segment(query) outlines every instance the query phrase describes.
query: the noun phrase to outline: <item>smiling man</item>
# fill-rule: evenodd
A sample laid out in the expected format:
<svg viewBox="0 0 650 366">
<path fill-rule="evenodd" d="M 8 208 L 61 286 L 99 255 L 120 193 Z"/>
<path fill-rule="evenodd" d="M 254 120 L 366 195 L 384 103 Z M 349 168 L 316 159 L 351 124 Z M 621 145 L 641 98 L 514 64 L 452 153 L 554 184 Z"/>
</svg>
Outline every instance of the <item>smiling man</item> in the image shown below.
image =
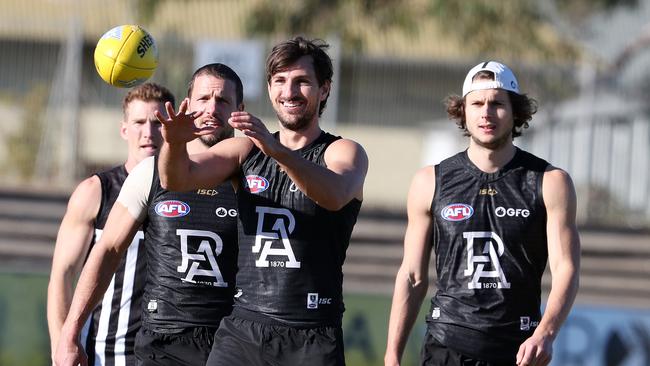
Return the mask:
<svg viewBox="0 0 650 366">
<path fill-rule="evenodd" d="M 196 136 L 209 132 L 209 128 L 196 128 L 192 120 L 201 116 L 187 113 L 187 106 L 182 103 L 177 114 L 169 105 L 167 118 L 160 115 L 165 141 L 159 163 L 162 184 L 168 189 L 181 191 L 211 185 L 230 180 L 237 191 L 239 210 L 239 249 L 237 283 L 238 288 L 232 315 L 224 318 L 216 334 L 208 365 L 340 365 L 345 364 L 341 323 L 344 308 L 342 294 L 342 266 L 352 230 L 360 208 L 368 161 L 365 151 L 356 142 L 331 135 L 319 129 L 319 119 L 329 96 L 333 66 L 323 43 L 296 37 L 274 47 L 267 59 L 266 67 L 269 97 L 280 123 L 278 133 L 271 134 L 259 119 L 245 112 L 234 112 L 229 119 L 230 125 L 241 131 L 246 137 L 224 140 L 205 153 L 189 156 L 184 145 Z"/>
<path fill-rule="evenodd" d="M 567 173 L 516 147 L 512 142 L 528 124 L 536 110 L 536 102 L 520 92 L 517 80 L 508 66 L 489 60 L 471 69 L 465 79 L 462 97 L 453 95 L 447 99 L 447 112 L 469 138 L 469 148 L 435 166 L 428 166 L 417 172 L 412 182 L 407 201 L 408 224 L 404 242 L 404 257 L 396 279 L 390 318 L 385 365 L 398 365 L 411 329 L 428 288 L 428 266 L 432 249 L 436 257 L 437 291 L 431 301 L 431 309 L 427 317 L 427 329 L 422 350 L 422 365 L 508 365 L 545 366 L 551 361 L 553 340 L 569 312 L 577 293 L 580 244 L 575 222 L 576 198 L 573 185 Z M 541 311 L 541 279 L 548 260 L 551 272 L 552 286 L 543 317 Z"/>
</svg>

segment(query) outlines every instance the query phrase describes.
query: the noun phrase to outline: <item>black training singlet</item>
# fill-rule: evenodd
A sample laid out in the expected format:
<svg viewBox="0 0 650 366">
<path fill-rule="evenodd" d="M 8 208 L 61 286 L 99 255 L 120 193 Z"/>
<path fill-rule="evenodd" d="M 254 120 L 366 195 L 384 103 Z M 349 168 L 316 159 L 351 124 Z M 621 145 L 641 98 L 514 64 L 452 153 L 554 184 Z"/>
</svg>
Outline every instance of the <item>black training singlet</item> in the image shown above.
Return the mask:
<svg viewBox="0 0 650 366">
<path fill-rule="evenodd" d="M 339 211 L 329 211 L 321 207 L 302 193 L 285 173 L 281 171 L 276 161 L 265 155 L 254 146 L 241 167 L 240 190 L 237 194 L 240 214 L 239 225 L 239 272 L 237 278 L 238 293 L 236 297 L 233 314 L 257 321 L 301 327 L 309 327 L 325 325 L 340 325 L 344 306 L 342 298 L 342 269 L 350 237 L 362 202 L 355 198 Z M 302 157 L 324 167 L 325 149 L 339 138 L 324 132 L 313 142 L 297 151 Z"/>
<path fill-rule="evenodd" d="M 149 329 L 159 332 L 174 332 L 184 328 L 198 326 L 217 327 L 222 317 L 230 313 L 234 296 L 237 252 L 236 200 L 231 183 L 222 184 L 215 189 L 200 189 L 188 192 L 171 192 L 163 189 L 160 184 L 156 158 L 147 214 L 143 226 L 145 234 L 148 264 L 147 269 L 147 282 L 144 298 L 145 306 L 143 324 Z"/>
<path fill-rule="evenodd" d="M 433 248 L 436 254 L 437 292 L 431 301 L 432 307 L 427 319 L 429 331 L 441 343 L 464 354 L 485 360 L 513 362 L 519 345 L 530 336 L 540 321 L 541 279 L 547 260 L 546 211 L 542 199 L 542 177 L 549 163 L 517 148 L 514 158 L 499 171 L 490 174 L 480 171 L 469 159 L 466 151 L 445 160 L 435 167 L 436 179 L 435 193 L 432 206 L 433 234 Z"/>
<path fill-rule="evenodd" d="M 121 261 L 102 299 L 101 303 L 92 313 L 82 330 L 81 339 L 89 358 L 88 365 L 135 365 L 134 346 L 135 336 L 140 326 L 142 303 L 142 296 L 145 278 L 145 267 L 146 263 L 141 246 L 143 235 L 142 231 L 138 231 L 134 237 L 124 257 Z M 100 178 L 102 196 L 99 210 L 95 223 L 95 230 L 92 245 L 99 240 L 110 211 L 128 174 L 123 165 L 95 174 Z"/>
</svg>

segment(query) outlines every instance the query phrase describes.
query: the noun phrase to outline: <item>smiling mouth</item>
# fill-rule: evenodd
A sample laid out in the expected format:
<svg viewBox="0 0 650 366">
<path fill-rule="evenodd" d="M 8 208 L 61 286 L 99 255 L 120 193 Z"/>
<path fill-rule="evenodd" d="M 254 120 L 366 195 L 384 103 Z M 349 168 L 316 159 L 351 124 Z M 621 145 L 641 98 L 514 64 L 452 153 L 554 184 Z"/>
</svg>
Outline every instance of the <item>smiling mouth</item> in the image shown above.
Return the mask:
<svg viewBox="0 0 650 366">
<path fill-rule="evenodd" d="M 302 101 L 292 100 L 281 101 L 281 105 L 286 109 L 292 110 L 297 109 L 302 107 L 304 103 Z"/>
</svg>

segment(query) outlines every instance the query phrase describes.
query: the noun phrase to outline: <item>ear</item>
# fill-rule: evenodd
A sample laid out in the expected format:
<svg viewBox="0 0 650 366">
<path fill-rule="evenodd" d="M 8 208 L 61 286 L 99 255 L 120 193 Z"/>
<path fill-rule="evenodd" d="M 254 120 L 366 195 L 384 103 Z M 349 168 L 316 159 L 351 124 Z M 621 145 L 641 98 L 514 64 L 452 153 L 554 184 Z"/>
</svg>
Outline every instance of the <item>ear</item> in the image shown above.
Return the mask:
<svg viewBox="0 0 650 366">
<path fill-rule="evenodd" d="M 327 97 L 328 99 L 331 88 L 331 80 L 326 80 L 320 88 L 321 94 L 320 100 L 321 102 L 327 100 Z"/>
<path fill-rule="evenodd" d="M 121 122 L 120 131 L 120 136 L 123 138 L 121 139 L 127 140 L 128 138 L 128 127 L 126 122 L 124 121 Z"/>
</svg>

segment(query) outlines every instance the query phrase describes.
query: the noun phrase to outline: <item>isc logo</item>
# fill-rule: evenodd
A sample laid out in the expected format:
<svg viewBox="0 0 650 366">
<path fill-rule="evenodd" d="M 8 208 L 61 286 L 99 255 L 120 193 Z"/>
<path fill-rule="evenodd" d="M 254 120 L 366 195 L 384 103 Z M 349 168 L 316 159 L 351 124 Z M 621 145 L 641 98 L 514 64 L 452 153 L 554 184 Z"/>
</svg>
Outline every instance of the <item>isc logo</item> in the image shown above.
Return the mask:
<svg viewBox="0 0 650 366">
<path fill-rule="evenodd" d="M 441 210 L 441 214 L 442 218 L 448 221 L 460 221 L 469 219 L 473 214 L 473 207 L 469 205 L 461 203 L 454 203 L 446 206 Z"/>
<path fill-rule="evenodd" d="M 267 179 L 263 177 L 256 175 L 248 175 L 246 177 L 248 190 L 252 193 L 260 193 L 264 191 L 269 187 L 269 183 Z"/>
<path fill-rule="evenodd" d="M 181 217 L 187 215 L 190 211 L 190 206 L 182 201 L 172 200 L 168 200 L 158 203 L 155 207 L 155 211 L 159 216 L 168 217 Z"/>
</svg>

